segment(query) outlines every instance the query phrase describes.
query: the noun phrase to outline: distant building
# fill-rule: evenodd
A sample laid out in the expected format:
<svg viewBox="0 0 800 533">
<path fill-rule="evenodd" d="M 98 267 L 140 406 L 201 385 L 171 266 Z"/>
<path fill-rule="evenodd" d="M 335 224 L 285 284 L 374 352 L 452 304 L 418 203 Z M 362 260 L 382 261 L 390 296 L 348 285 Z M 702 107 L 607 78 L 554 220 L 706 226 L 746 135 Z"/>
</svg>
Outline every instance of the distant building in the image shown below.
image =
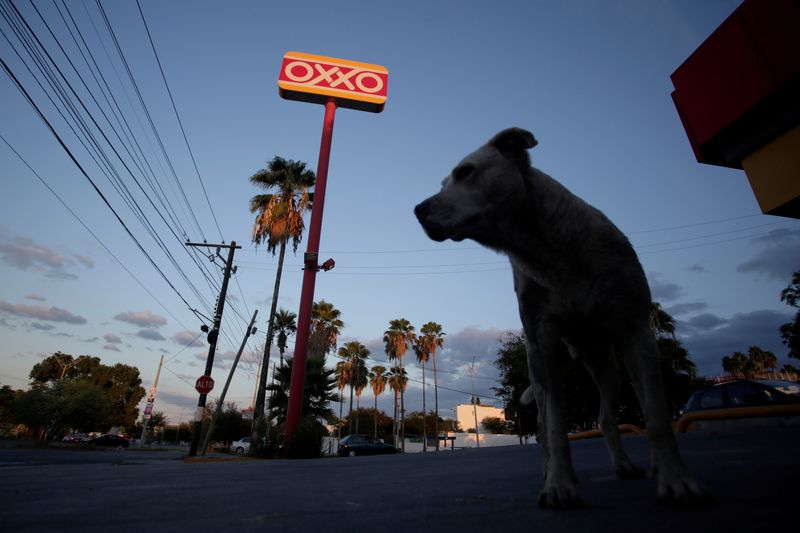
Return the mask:
<svg viewBox="0 0 800 533">
<path fill-rule="evenodd" d="M 475 430 L 475 419 L 477 418 L 478 424 L 481 424 L 482 420 L 488 417 L 492 417 L 499 418 L 505 422 L 505 413 L 503 409 L 486 405 L 460 404 L 456 406 L 456 419 L 462 431 Z M 485 431 L 485 429 L 481 426 L 478 431 Z"/>
</svg>

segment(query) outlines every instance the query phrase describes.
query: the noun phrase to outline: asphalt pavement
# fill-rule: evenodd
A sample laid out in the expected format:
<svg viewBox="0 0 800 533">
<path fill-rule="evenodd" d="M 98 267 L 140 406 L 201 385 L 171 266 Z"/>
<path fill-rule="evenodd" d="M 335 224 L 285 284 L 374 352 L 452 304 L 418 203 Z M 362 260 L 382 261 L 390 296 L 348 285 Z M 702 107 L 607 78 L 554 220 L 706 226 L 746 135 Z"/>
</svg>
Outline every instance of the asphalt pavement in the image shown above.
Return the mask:
<svg viewBox="0 0 800 533">
<path fill-rule="evenodd" d="M 616 532 L 621 531 L 668 532 L 781 531 L 796 527 L 800 480 L 799 427 L 786 427 L 719 433 L 696 432 L 677 436 L 685 460 L 696 476 L 712 490 L 717 502 L 704 508 L 673 508 L 656 503 L 654 479 L 620 481 L 614 477 L 602 438 L 572 442 L 573 458 L 585 507 L 575 511 L 547 511 L 536 507 L 536 497 L 542 486 L 539 445 L 457 450 L 452 452 L 309 460 L 252 460 L 185 462 L 177 451 L 0 449 L 0 530 L 5 531 L 382 531 L 459 531 Z M 630 455 L 639 465 L 649 465 L 649 446 L 645 437 L 632 436 L 623 438 Z"/>
</svg>

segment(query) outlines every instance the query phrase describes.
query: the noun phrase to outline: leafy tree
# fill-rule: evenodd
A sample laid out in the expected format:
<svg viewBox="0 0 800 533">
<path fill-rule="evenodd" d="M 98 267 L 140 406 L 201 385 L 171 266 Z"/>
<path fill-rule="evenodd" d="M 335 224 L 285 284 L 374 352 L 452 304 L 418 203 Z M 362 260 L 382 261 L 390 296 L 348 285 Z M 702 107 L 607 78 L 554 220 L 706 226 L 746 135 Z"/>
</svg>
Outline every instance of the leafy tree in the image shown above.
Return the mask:
<svg viewBox="0 0 800 533">
<path fill-rule="evenodd" d="M 111 366 L 103 365 L 98 358 L 84 355 L 74 358 L 70 355 L 57 352 L 32 367 L 30 378 L 34 384 L 55 384 L 61 381 L 67 381 L 82 379 L 101 388 L 114 404 L 108 421 L 109 425 L 116 425 L 126 427 L 133 427 L 138 417 L 138 403 L 144 397 L 146 390 L 142 387 L 138 368 L 120 363 Z M 82 390 L 86 387 L 78 387 Z"/>
<path fill-rule="evenodd" d="M 527 355 L 523 335 L 509 332 L 501 339 L 501 345 L 495 365 L 500 371 L 500 387 L 493 387 L 494 392 L 503 400 L 508 419 L 513 420 L 516 434 L 521 437 L 533 435 L 537 430 L 537 412 L 535 403 L 528 406 L 522 404 L 520 400 L 523 393 L 530 384 L 527 361 Z"/>
<path fill-rule="evenodd" d="M 335 392 L 336 385 L 335 370 L 326 369 L 322 359 L 310 358 L 307 361 L 305 383 L 302 408 L 304 416 L 328 420 L 333 418 L 334 414 L 328 403 L 340 401 L 340 397 Z M 284 366 L 275 370 L 274 382 L 267 387 L 272 393 L 269 405 L 273 417 L 277 419 L 279 423 L 285 422 L 288 406 L 288 402 L 294 358 L 289 358 Z"/>
<path fill-rule="evenodd" d="M 403 357 L 410 346 L 413 346 L 416 341 L 415 329 L 406 318 L 390 320 L 389 329 L 384 332 L 383 338 L 385 345 L 385 350 L 388 356 L 389 360 L 396 360 L 400 371 L 399 375 L 403 375 L 407 385 L 407 379 L 403 370 Z M 400 389 L 400 421 L 399 430 L 401 442 L 401 446 L 404 450 L 404 393 L 406 386 L 405 383 Z"/>
<path fill-rule="evenodd" d="M 792 373 L 797 375 L 800 376 L 800 368 L 798 368 L 790 364 L 785 364 L 781 369 L 780 371 L 786 373 Z"/>
<path fill-rule="evenodd" d="M 374 406 L 375 417 L 374 424 L 374 437 L 377 438 L 378 432 L 378 422 L 377 418 L 378 414 L 377 403 L 378 398 L 385 390 L 387 382 L 386 368 L 380 365 L 377 365 L 372 367 L 368 377 L 374 396 L 375 405 Z"/>
<path fill-rule="evenodd" d="M 780 326 L 779 330 L 782 341 L 789 349 L 789 357 L 800 359 L 800 270 L 793 272 L 791 283 L 781 292 L 780 297 L 781 301 L 792 307 L 798 308 L 793 320 Z"/>
<path fill-rule="evenodd" d="M 57 351 L 53 355 L 48 357 L 33 367 L 29 375 L 30 379 L 34 382 L 39 383 L 45 383 L 57 380 L 91 376 L 94 371 L 100 366 L 100 358 L 82 355 L 76 359 L 71 355 Z"/>
<path fill-rule="evenodd" d="M 18 396 L 13 405 L 16 419 L 30 428 L 39 430 L 39 436 L 49 439 L 69 429 L 84 431 L 103 430 L 116 423 L 115 402 L 104 389 L 85 378 L 59 380 L 52 383 L 34 383 L 31 388 Z"/>
<path fill-rule="evenodd" d="M 251 424 L 243 418 L 242 413 L 238 408 L 235 402 L 226 402 L 223 407 L 218 416 L 210 439 L 214 441 L 230 442 L 241 438 L 249 433 Z M 204 420 L 202 431 L 204 436 L 210 424 L 210 417 Z M 212 414 L 216 409 L 217 402 L 209 402 L 209 410 Z"/>
<path fill-rule="evenodd" d="M 433 435 L 434 433 L 435 413 L 431 412 L 424 414 L 420 411 L 410 412 L 405 421 L 406 427 L 406 434 L 422 435 L 424 440 L 429 435 Z"/>
<path fill-rule="evenodd" d="M 381 410 L 370 407 L 354 410 L 352 414 L 343 421 L 349 425 L 351 416 L 354 420 L 354 423 L 365 427 L 374 424 L 374 437 L 386 440 L 390 438 L 392 434 L 393 421 L 391 417 Z"/>
<path fill-rule="evenodd" d="M 438 402 L 438 382 L 436 360 L 436 350 L 443 347 L 445 334 L 442 330 L 442 326 L 435 322 L 427 322 L 421 327 L 420 331 L 421 335 L 418 340 L 417 346 L 419 351 L 418 355 L 418 359 L 422 359 L 423 373 L 423 412 L 426 412 L 425 401 L 425 389 L 424 382 L 425 378 L 424 365 L 428 359 L 432 359 L 434 376 L 435 405 L 434 408 L 436 415 L 434 419 L 434 433 L 437 437 L 436 446 L 436 450 L 439 451 L 439 447 L 438 432 L 439 434 L 438 422 L 439 418 L 438 413 L 439 409 Z"/>
<path fill-rule="evenodd" d="M 505 421 L 498 417 L 486 417 L 481 420 L 481 425 L 488 431 L 493 434 L 502 434 L 506 433 L 507 426 Z"/>
<path fill-rule="evenodd" d="M 248 178 L 252 184 L 264 190 L 276 190 L 275 193 L 257 194 L 250 199 L 250 213 L 256 213 L 252 234 L 252 240 L 256 246 L 266 242 L 268 252 L 274 253 L 279 246 L 279 255 L 265 345 L 259 378 L 252 430 L 254 442 L 261 442 L 260 436 L 263 432 L 263 416 L 269 356 L 272 342 L 275 317 L 287 242 L 291 239 L 295 253 L 304 229 L 303 212 L 311 208 L 312 194 L 307 190 L 315 184 L 315 173 L 306 168 L 306 164 L 300 161 L 288 160 L 276 155 L 266 166 Z"/>
<path fill-rule="evenodd" d="M 0 389 L 0 426 L 4 426 L 12 424 L 16 422 L 14 413 L 13 404 L 18 394 L 22 394 L 22 391 L 15 391 L 10 385 L 3 385 Z"/>
</svg>

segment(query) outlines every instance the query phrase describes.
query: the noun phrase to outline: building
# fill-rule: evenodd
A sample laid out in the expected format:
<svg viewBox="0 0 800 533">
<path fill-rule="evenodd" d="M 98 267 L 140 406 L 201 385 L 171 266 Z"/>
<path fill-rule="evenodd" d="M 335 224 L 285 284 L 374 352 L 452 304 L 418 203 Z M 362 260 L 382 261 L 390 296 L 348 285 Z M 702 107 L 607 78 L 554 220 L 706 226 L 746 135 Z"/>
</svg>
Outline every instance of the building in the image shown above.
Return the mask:
<svg viewBox="0 0 800 533">
<path fill-rule="evenodd" d="M 483 419 L 489 417 L 495 417 L 505 421 L 505 413 L 503 409 L 487 405 L 459 404 L 455 408 L 456 419 L 462 431 L 475 430 L 475 419 L 477 419 L 479 425 Z M 481 426 L 478 431 L 485 431 L 485 429 Z"/>
</svg>

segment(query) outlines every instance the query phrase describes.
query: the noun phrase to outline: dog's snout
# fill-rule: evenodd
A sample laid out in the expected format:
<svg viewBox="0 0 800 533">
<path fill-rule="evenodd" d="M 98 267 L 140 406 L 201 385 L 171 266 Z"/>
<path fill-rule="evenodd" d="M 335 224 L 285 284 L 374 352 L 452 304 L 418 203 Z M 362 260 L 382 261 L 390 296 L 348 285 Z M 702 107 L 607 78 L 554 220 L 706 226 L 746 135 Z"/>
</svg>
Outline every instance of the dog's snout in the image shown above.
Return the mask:
<svg viewBox="0 0 800 533">
<path fill-rule="evenodd" d="M 414 213 L 418 220 L 421 221 L 425 218 L 426 211 L 426 207 L 425 206 L 427 202 L 428 201 L 424 201 L 416 205 L 414 209 Z"/>
</svg>

